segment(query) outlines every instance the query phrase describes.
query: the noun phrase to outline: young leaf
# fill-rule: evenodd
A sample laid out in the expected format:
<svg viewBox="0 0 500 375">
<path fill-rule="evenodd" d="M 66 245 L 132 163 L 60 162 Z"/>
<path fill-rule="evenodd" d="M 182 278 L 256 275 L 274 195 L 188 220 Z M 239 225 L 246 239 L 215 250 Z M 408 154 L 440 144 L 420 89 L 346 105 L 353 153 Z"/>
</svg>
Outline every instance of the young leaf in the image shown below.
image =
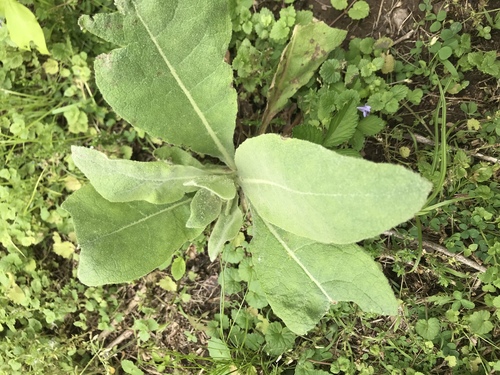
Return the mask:
<svg viewBox="0 0 500 375">
<path fill-rule="evenodd" d="M 422 337 L 427 340 L 434 340 L 440 332 L 441 327 L 438 318 L 431 318 L 427 320 L 423 319 L 418 320 L 415 326 L 416 332 Z"/>
<path fill-rule="evenodd" d="M 108 159 L 106 155 L 98 151 L 82 147 L 72 146 L 72 157 L 75 164 L 87 177 L 99 194 L 111 202 L 125 202 L 142 200 L 155 204 L 163 204 L 170 203 L 180 200 L 185 193 L 195 191 L 197 187 L 188 187 L 183 184 L 196 178 L 207 174 L 208 172 L 189 166 L 177 165 L 171 165 L 164 162 L 143 162 L 115 159 Z"/>
<path fill-rule="evenodd" d="M 375 135 L 383 129 L 385 125 L 385 121 L 377 116 L 373 115 L 368 116 L 363 118 L 359 121 L 357 128 L 363 135 L 370 136 Z"/>
<path fill-rule="evenodd" d="M 91 185 L 86 185 L 68 198 L 63 204 L 63 208 L 69 212 L 73 217 L 77 239 L 81 247 L 80 261 L 78 271 L 78 276 L 81 282 L 87 285 L 92 286 L 115 283 L 129 282 L 150 272 L 165 262 L 182 244 L 195 238 L 201 233 L 203 229 L 189 229 L 184 226 L 190 214 L 188 198 L 173 204 L 163 205 L 155 205 L 141 201 L 122 203 L 112 203 L 102 197 L 94 189 Z"/>
<path fill-rule="evenodd" d="M 125 359 L 121 361 L 121 365 L 124 372 L 128 374 L 135 375 L 142 375 L 144 374 L 142 370 L 130 360 Z"/>
<path fill-rule="evenodd" d="M 320 65 L 324 62 L 331 51 L 342 43 L 346 35 L 346 31 L 329 27 L 324 22 L 313 22 L 305 26 L 296 25 L 289 43 L 283 52 L 268 95 L 268 103 L 263 118 L 262 127 L 265 131 L 267 125 L 277 113 L 283 109 L 287 103 L 289 98 L 295 94 L 297 90 L 308 82 Z"/>
<path fill-rule="evenodd" d="M 172 263 L 171 267 L 171 271 L 173 278 L 177 281 L 179 281 L 184 275 L 186 271 L 186 265 L 185 260 L 181 257 L 177 257 Z"/>
<path fill-rule="evenodd" d="M 359 20 L 367 17 L 369 14 L 370 9 L 369 8 L 369 4 L 365 1 L 361 0 L 357 0 L 348 12 L 349 17 L 354 20 Z"/>
<path fill-rule="evenodd" d="M 331 121 L 326 135 L 322 145 L 325 147 L 331 147 L 339 145 L 348 140 L 352 137 L 358 124 L 359 117 L 357 113 L 356 104 L 353 100 L 349 100 L 335 115 Z"/>
<path fill-rule="evenodd" d="M 156 158 L 167 162 L 171 164 L 190 166 L 200 169 L 204 168 L 204 165 L 196 159 L 188 152 L 178 147 L 170 145 L 166 145 L 154 150 L 153 154 Z"/>
<path fill-rule="evenodd" d="M 0 15 L 4 16 L 7 22 L 7 27 L 11 40 L 21 49 L 26 50 L 30 50 L 30 42 L 33 41 L 40 53 L 48 55 L 50 54 L 47 49 L 43 31 L 32 12 L 28 8 L 21 4 L 16 0 L 2 0 L 0 3 Z"/>
<path fill-rule="evenodd" d="M 231 353 L 225 342 L 217 338 L 213 337 L 208 340 L 208 349 L 210 357 L 216 360 L 231 360 Z"/>
<path fill-rule="evenodd" d="M 224 200 L 229 200 L 233 199 L 236 195 L 236 188 L 233 180 L 225 175 L 206 175 L 198 177 L 191 180 L 184 182 L 184 186 L 202 188 L 207 190 Z"/>
<path fill-rule="evenodd" d="M 337 10 L 343 10 L 347 8 L 348 4 L 347 0 L 330 0 L 332 6 Z"/>
<path fill-rule="evenodd" d="M 189 228 L 199 228 L 203 229 L 220 215 L 222 207 L 222 201 L 218 196 L 205 189 L 201 189 L 196 192 L 190 204 L 191 214 L 185 226 Z"/>
<path fill-rule="evenodd" d="M 132 0 L 120 2 L 119 12 L 112 14 L 98 14 L 92 19 L 86 15 L 80 19 L 80 26 L 107 40 L 124 47 L 98 57 L 95 63 L 96 82 L 105 99 L 117 113 L 132 124 L 175 145 L 187 146 L 196 152 L 219 157 L 230 167 L 234 167 L 233 157 L 234 151 L 233 136 L 237 106 L 235 90 L 231 86 L 233 75 L 231 68 L 223 60 L 231 35 L 231 23 L 226 0 L 185 0 L 181 1 Z"/>
<path fill-rule="evenodd" d="M 240 182 L 246 196 L 259 215 L 270 223 L 297 235 L 325 243 L 348 244 L 372 237 L 411 218 L 423 205 L 432 186 L 429 182 L 415 173 L 400 166 L 382 163 L 378 164 L 361 159 L 342 156 L 319 145 L 296 139 L 284 139 L 277 135 L 267 134 L 246 140 L 236 151 L 236 161 Z"/>
<path fill-rule="evenodd" d="M 333 112 L 337 109 L 336 104 L 338 92 L 331 90 L 329 90 L 325 87 L 319 90 L 318 89 L 319 99 L 317 109 L 317 116 L 321 123 L 325 126 L 329 124 L 333 116 Z"/>
<path fill-rule="evenodd" d="M 327 312 L 332 304 L 342 301 L 352 301 L 358 304 L 363 311 L 381 314 L 397 315 L 398 304 L 388 283 L 376 262 L 357 245 L 326 245 L 286 232 L 264 221 L 254 214 L 254 236 L 249 248 L 257 277 L 275 314 L 281 318 L 290 330 L 299 335 L 304 334 L 315 326 Z"/>
<path fill-rule="evenodd" d="M 489 321 L 490 317 L 490 312 L 483 310 L 475 312 L 471 315 L 467 317 L 470 324 L 469 327 L 470 331 L 475 334 L 482 335 L 488 334 L 494 327 L 493 322 Z"/>
<path fill-rule="evenodd" d="M 243 215 L 236 202 L 230 201 L 225 204 L 227 205 L 232 205 L 231 211 L 227 214 L 224 212 L 220 215 L 210 235 L 208 243 L 208 253 L 211 261 L 213 261 L 217 258 L 218 254 L 222 252 L 225 243 L 236 237 L 240 230 L 243 223 Z"/>
<path fill-rule="evenodd" d="M 278 356 L 282 354 L 288 350 L 292 349 L 295 341 L 296 337 L 287 327 L 283 327 L 279 322 L 272 322 L 269 326 L 265 335 L 266 345 L 265 350 L 269 355 Z"/>
</svg>

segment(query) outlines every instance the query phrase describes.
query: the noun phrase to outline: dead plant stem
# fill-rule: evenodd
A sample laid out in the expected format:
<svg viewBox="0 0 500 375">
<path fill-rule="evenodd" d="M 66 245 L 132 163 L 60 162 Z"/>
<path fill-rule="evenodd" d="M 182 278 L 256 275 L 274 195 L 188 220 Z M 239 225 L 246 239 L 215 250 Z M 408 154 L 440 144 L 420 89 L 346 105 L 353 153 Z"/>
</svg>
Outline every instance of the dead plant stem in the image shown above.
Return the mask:
<svg viewBox="0 0 500 375">
<path fill-rule="evenodd" d="M 486 268 L 471 260 L 459 254 L 452 253 L 445 248 L 437 244 L 433 243 L 429 241 L 423 240 L 422 243 L 422 247 L 442 254 L 454 259 L 480 272 L 486 272 Z M 393 230 L 384 231 L 384 235 L 401 239 L 405 240 L 409 238 L 404 236 Z M 415 245 L 419 242 L 410 238 L 411 243 Z"/>
<path fill-rule="evenodd" d="M 500 160 L 497 158 L 489 156 L 476 152 L 470 152 L 470 155 L 478 159 L 489 162 L 497 164 L 500 164 Z M 427 138 L 418 134 L 413 134 L 413 138 L 418 142 L 424 144 L 434 146 L 435 142 L 434 141 Z M 450 149 L 457 150 L 458 148 L 452 146 L 448 146 Z M 406 139 L 411 139 L 411 136 L 407 136 Z"/>
</svg>

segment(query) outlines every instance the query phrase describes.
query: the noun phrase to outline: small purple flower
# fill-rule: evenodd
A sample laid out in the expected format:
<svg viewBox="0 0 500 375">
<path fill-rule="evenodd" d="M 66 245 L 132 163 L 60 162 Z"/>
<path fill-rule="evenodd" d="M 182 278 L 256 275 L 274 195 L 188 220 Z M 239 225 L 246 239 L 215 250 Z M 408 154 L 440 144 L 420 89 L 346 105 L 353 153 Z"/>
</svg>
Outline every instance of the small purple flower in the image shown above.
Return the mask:
<svg viewBox="0 0 500 375">
<path fill-rule="evenodd" d="M 364 106 L 358 107 L 356 108 L 363 113 L 363 117 L 367 117 L 370 114 L 371 108 L 372 107 L 366 104 Z"/>
</svg>

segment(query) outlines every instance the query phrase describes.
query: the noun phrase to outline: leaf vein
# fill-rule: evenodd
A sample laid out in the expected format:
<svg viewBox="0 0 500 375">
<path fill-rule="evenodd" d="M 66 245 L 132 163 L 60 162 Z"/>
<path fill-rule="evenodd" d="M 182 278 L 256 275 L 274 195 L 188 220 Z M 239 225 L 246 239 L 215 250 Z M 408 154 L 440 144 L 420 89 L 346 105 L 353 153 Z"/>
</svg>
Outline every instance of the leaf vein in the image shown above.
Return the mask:
<svg viewBox="0 0 500 375">
<path fill-rule="evenodd" d="M 296 194 L 307 196 L 330 197 L 347 197 L 345 196 L 353 197 L 372 196 L 377 195 L 372 193 L 327 193 L 309 192 L 293 189 L 284 185 L 279 184 L 275 182 L 267 180 L 250 178 L 246 179 L 242 178 L 242 182 L 245 184 L 266 185 L 273 186 L 291 193 Z"/>
<path fill-rule="evenodd" d="M 139 12 L 138 10 L 136 1 L 132 0 L 137 17 L 139 19 L 164 62 L 175 80 L 190 103 L 197 115 L 200 119 L 208 134 L 210 136 L 221 153 L 224 159 L 227 163 L 231 163 L 231 157 L 229 153 L 223 145 L 216 133 L 212 128 L 204 114 L 201 110 L 191 94 L 178 74 L 174 66 L 172 65 L 162 49 L 157 39 L 148 26 L 146 22 Z"/>
<path fill-rule="evenodd" d="M 265 221 L 264 222 L 266 226 L 267 226 L 269 230 L 278 241 L 292 259 L 295 261 L 308 277 L 317 287 L 320 291 L 327 299 L 331 303 L 335 303 L 338 301 L 333 300 L 329 294 L 322 285 L 320 281 L 314 277 L 314 276 L 301 261 L 295 254 L 295 253 L 287 244 L 275 230 L 274 228 Z"/>
<path fill-rule="evenodd" d="M 132 222 L 124 226 L 114 230 L 108 233 L 98 237 L 93 240 L 84 243 L 80 243 L 81 247 L 89 246 L 96 242 L 100 241 L 105 238 L 114 235 L 132 227 L 140 224 L 144 222 L 161 214 L 174 209 L 180 206 L 189 202 L 189 200 L 187 199 L 177 203 L 173 205 L 167 207 L 147 216 L 142 212 L 136 208 L 135 209 L 131 207 L 131 209 L 139 212 L 144 217 L 138 220 Z"/>
</svg>

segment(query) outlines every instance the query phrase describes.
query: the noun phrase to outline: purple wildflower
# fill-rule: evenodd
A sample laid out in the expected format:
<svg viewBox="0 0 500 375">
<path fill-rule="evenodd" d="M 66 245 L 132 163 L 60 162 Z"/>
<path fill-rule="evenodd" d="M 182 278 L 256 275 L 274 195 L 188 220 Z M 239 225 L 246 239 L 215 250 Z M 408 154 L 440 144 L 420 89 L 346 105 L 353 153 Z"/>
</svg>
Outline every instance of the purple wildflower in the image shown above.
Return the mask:
<svg viewBox="0 0 500 375">
<path fill-rule="evenodd" d="M 364 106 L 358 107 L 356 108 L 363 113 L 363 117 L 367 117 L 370 114 L 371 108 L 372 107 L 366 104 Z"/>
</svg>

